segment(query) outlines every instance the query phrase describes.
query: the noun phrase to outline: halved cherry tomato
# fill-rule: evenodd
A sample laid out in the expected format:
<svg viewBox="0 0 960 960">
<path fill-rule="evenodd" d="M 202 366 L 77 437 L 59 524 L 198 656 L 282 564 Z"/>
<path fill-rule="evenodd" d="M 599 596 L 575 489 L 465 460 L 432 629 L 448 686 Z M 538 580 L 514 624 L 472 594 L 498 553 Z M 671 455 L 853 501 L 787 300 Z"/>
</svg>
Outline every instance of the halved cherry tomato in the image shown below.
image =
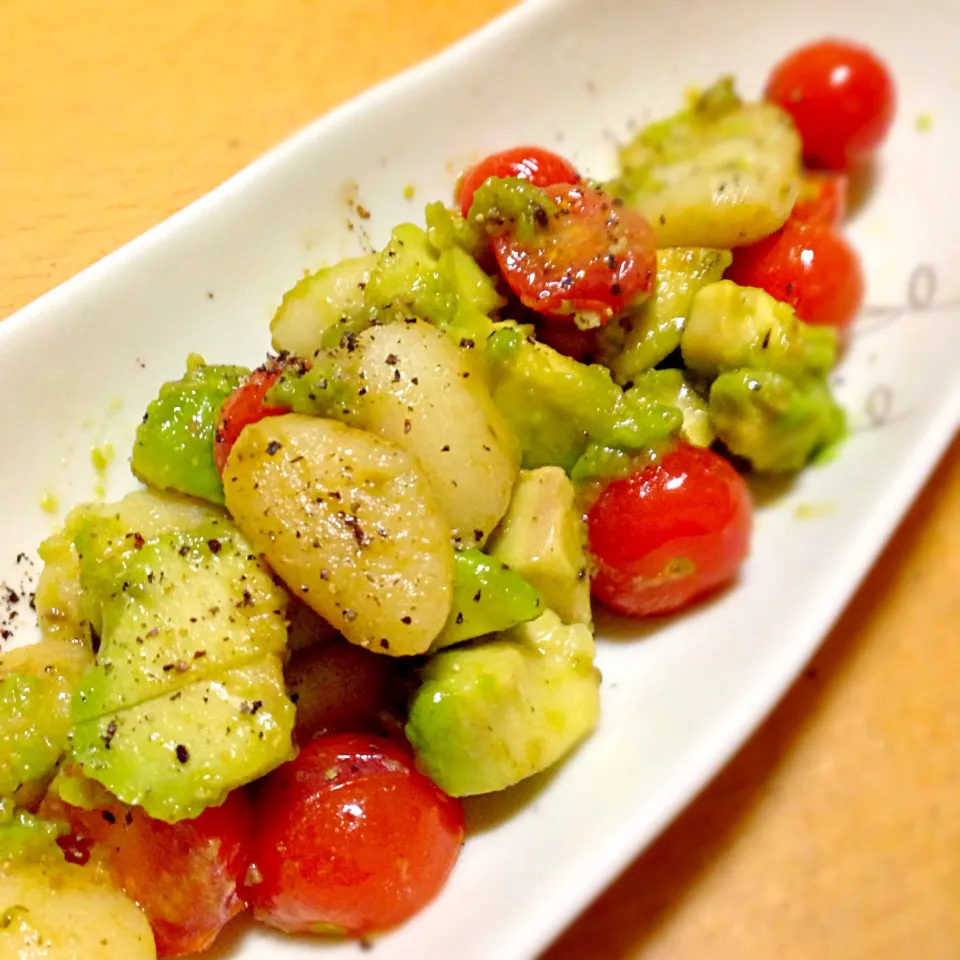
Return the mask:
<svg viewBox="0 0 960 960">
<path fill-rule="evenodd" d="M 895 91 L 892 78 L 885 64 L 869 49 L 846 41 L 826 39 L 800 48 L 778 64 L 771 73 L 765 92 L 766 99 L 778 105 L 792 116 L 802 140 L 805 159 L 813 165 L 835 170 L 844 170 L 870 156 L 885 138 L 891 125 L 895 110 Z"/>
<path fill-rule="evenodd" d="M 222 474 L 232 448 L 244 427 L 268 417 L 281 415 L 290 412 L 290 408 L 283 406 L 271 406 L 264 403 L 266 395 L 283 373 L 283 363 L 273 363 L 254 370 L 248 379 L 223 402 L 214 436 L 214 460 L 218 471 Z"/>
<path fill-rule="evenodd" d="M 415 769 L 412 756 L 403 748 L 385 739 L 353 734 L 340 734 L 315 739 L 293 760 L 267 776 L 257 799 L 252 881 L 246 892 L 258 919 L 286 931 L 357 935 L 387 929 L 409 918 L 438 894 L 456 861 L 463 839 L 462 807 Z"/>
<path fill-rule="evenodd" d="M 479 163 L 463 172 L 455 189 L 455 201 L 459 206 L 464 217 L 468 216 L 476 190 L 490 177 L 506 178 L 513 177 L 528 180 L 536 186 L 543 188 L 562 183 L 575 183 L 580 181 L 581 175 L 567 160 L 552 152 L 536 146 L 519 146 L 489 156 Z"/>
<path fill-rule="evenodd" d="M 208 808 L 199 817 L 170 824 L 150 817 L 140 808 L 127 806 L 116 800 L 90 811 L 71 806 L 48 794 L 40 809 L 41 815 L 67 822 L 71 832 L 60 841 L 68 858 L 74 862 L 104 862 L 112 879 L 142 908 L 154 932 L 158 957 L 175 957 L 200 952 L 210 947 L 227 921 L 247 909 L 239 891 L 248 869 L 253 812 L 243 791 L 233 791 L 221 806 Z"/>
<path fill-rule="evenodd" d="M 587 513 L 589 545 L 596 567 L 591 586 L 592 594 L 617 612 L 636 617 L 675 612 L 731 581 L 748 553 L 752 516 L 751 500 L 745 481 L 727 461 L 712 451 L 683 444 L 668 453 L 657 463 L 603 488 Z"/>
<path fill-rule="evenodd" d="M 812 172 L 804 175 L 801 182 L 800 193 L 789 218 L 791 223 L 811 223 L 833 228 L 837 228 L 842 224 L 846 214 L 848 183 L 847 177 L 841 174 L 818 173 Z"/>
<path fill-rule="evenodd" d="M 572 321 L 575 314 L 590 315 L 594 326 L 600 325 L 624 310 L 630 302 L 652 290 L 656 266 L 656 240 L 652 229 L 640 213 L 595 188 L 583 185 L 554 185 L 545 191 L 558 209 L 529 242 L 522 240 L 512 231 L 490 238 L 502 274 L 513 291 L 525 306 L 544 315 Z"/>
<path fill-rule="evenodd" d="M 740 285 L 762 288 L 776 298 L 792 305 L 801 319 L 809 323 L 833 325 L 844 329 L 853 321 L 862 303 L 864 292 L 864 279 L 859 257 L 853 248 L 835 231 L 815 224 L 788 224 L 785 228 L 752 245 L 735 250 L 733 262 L 725 275 Z"/>
</svg>

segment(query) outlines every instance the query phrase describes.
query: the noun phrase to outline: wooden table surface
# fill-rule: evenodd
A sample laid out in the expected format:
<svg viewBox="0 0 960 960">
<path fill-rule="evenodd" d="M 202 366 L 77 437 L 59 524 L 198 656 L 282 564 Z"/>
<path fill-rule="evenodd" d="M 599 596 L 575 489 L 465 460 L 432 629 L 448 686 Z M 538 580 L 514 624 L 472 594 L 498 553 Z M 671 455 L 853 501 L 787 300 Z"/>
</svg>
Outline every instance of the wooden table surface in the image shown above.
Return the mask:
<svg viewBox="0 0 960 960">
<path fill-rule="evenodd" d="M 950 960 L 960 957 L 960 444 L 956 442 L 901 529 L 808 670 L 764 726 L 690 809 L 559 939 L 549 960 L 703 960 L 860 960 Z M 337 103 L 431 53 L 511 5 L 509 0 L 156 0 L 4 0 L 0 5 L 0 316 L 5 316 L 212 188 L 280 139 Z"/>
</svg>

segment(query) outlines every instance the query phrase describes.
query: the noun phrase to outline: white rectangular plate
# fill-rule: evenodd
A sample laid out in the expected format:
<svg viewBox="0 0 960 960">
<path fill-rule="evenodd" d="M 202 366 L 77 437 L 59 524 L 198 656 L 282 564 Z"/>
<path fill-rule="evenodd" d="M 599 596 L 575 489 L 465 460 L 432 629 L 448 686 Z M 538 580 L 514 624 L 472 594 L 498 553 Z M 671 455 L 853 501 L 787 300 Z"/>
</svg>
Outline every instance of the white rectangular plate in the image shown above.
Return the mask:
<svg viewBox="0 0 960 960">
<path fill-rule="evenodd" d="M 827 33 L 858 38 L 882 51 L 899 80 L 898 121 L 868 202 L 850 226 L 868 271 L 870 310 L 858 323 L 850 354 L 837 376 L 839 395 L 850 411 L 854 431 L 837 460 L 809 472 L 759 511 L 753 554 L 738 586 L 713 603 L 663 626 L 603 625 L 598 659 L 604 675 L 602 725 L 594 737 L 558 772 L 502 797 L 470 804 L 473 832 L 452 880 L 432 908 L 377 944 L 378 959 L 504 960 L 533 956 L 705 783 L 771 707 L 825 634 L 956 430 L 960 416 L 960 220 L 956 216 L 960 143 L 951 128 L 960 94 L 954 48 L 960 17 L 946 0 L 751 2 L 534 0 L 443 55 L 315 123 L 207 197 L 6 321 L 0 328 L 0 445 L 7 465 L 0 478 L 4 517 L 0 575 L 16 587 L 25 573 L 16 553 L 32 553 L 52 522 L 39 506 L 43 493 L 55 493 L 64 507 L 92 496 L 95 482 L 89 447 L 109 440 L 121 455 L 107 487 L 111 497 L 132 486 L 124 461 L 140 414 L 163 380 L 179 376 L 189 350 L 218 361 L 256 363 L 268 345 L 267 322 L 282 293 L 308 268 L 360 249 L 365 234 L 380 245 L 396 221 L 420 218 L 424 200 L 449 197 L 455 173 L 465 162 L 492 149 L 529 141 L 554 146 L 596 177 L 612 171 L 613 142 L 635 123 L 677 107 L 684 88 L 733 71 L 748 94 L 757 94 L 768 67 L 797 43 Z M 327 948 L 258 931 L 231 940 L 223 956 L 289 958 L 358 952 L 352 943 Z M 921 111 L 934 117 L 932 130 L 920 133 L 914 120 Z M 349 193 L 373 214 L 360 220 L 346 201 Z M 402 199 L 406 184 L 416 185 L 416 201 Z"/>
</svg>

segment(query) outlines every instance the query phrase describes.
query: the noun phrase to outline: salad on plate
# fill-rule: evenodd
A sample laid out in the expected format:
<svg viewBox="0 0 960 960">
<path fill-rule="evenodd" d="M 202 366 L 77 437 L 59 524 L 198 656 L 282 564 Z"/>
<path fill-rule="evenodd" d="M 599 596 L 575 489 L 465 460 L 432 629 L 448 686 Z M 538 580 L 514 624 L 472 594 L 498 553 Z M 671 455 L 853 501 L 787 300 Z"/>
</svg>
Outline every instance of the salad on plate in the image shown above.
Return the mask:
<svg viewBox="0 0 960 960">
<path fill-rule="evenodd" d="M 594 664 L 594 603 L 629 618 L 661 617 L 684 609 L 734 582 L 750 547 L 752 504 L 745 474 L 793 474 L 834 448 L 845 431 L 827 380 L 864 295 L 860 259 L 842 235 L 849 175 L 878 149 L 893 118 L 894 94 L 888 71 L 872 52 L 832 39 L 802 48 L 774 68 L 762 101 L 744 101 L 728 77 L 695 94 L 678 113 L 645 127 L 620 148 L 617 175 L 600 183 L 542 146 L 521 146 L 493 154 L 460 175 L 452 204 L 428 203 L 423 225 L 399 224 L 381 250 L 324 266 L 286 292 L 270 324 L 273 352 L 253 370 L 189 357 L 182 377 L 162 385 L 138 425 L 129 463 L 142 488 L 117 502 L 79 504 L 38 550 L 44 564 L 34 598 L 42 640 L 0 652 L 0 956 L 167 958 L 201 953 L 239 913 L 290 933 L 362 938 L 396 927 L 428 904 L 447 881 L 464 840 L 463 799 L 506 789 L 561 762 L 600 722 L 602 679 Z"/>
</svg>

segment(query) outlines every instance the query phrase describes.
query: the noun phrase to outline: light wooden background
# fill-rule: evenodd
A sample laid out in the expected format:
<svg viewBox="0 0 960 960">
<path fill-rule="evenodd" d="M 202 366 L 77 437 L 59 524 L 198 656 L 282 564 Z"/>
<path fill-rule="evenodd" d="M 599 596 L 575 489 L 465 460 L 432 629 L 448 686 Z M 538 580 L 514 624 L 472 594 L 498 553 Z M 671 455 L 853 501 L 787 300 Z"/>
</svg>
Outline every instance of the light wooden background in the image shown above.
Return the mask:
<svg viewBox="0 0 960 960">
<path fill-rule="evenodd" d="M 956 444 L 815 661 L 766 724 L 690 809 L 577 921 L 550 952 L 548 960 L 809 960 L 953 960 L 960 957 L 960 445 Z M 335 104 L 433 52 L 512 4 L 507 0 L 82 0 L 0 0 L 0 316 L 6 315 L 209 190 L 271 145 Z"/>
</svg>

